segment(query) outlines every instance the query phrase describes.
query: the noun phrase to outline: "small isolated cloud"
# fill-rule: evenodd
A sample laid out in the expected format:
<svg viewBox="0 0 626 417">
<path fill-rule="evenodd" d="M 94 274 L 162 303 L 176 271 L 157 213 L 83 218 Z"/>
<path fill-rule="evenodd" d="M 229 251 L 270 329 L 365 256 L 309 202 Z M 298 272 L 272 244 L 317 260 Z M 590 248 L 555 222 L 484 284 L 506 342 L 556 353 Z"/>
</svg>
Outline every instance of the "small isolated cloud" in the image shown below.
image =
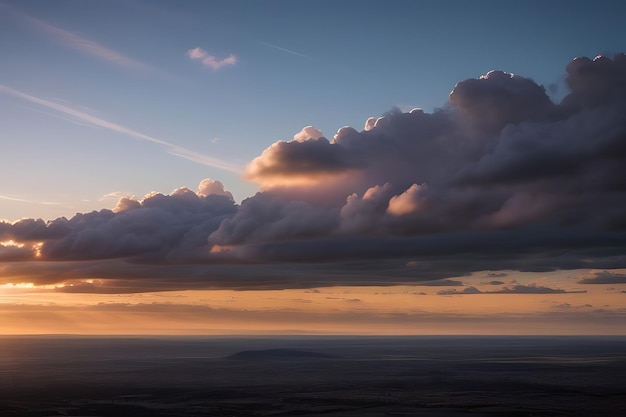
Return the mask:
<svg viewBox="0 0 626 417">
<path fill-rule="evenodd" d="M 437 292 L 438 295 L 449 295 L 470 294 L 482 294 L 483 292 L 474 287 L 467 287 L 462 290 L 452 289 L 442 290 Z"/>
<path fill-rule="evenodd" d="M 238 62 L 236 55 L 231 54 L 227 57 L 223 59 L 219 59 L 215 56 L 208 53 L 204 50 L 198 47 L 187 50 L 187 55 L 193 60 L 199 60 L 202 64 L 204 66 L 213 70 L 217 70 L 224 66 L 233 65 Z"/>
<path fill-rule="evenodd" d="M 615 273 L 608 271 L 603 271 L 601 272 L 597 272 L 578 281 L 579 284 L 621 284 L 626 283 L 626 274 Z"/>
<path fill-rule="evenodd" d="M 502 285 L 505 283 L 502 281 L 497 280 L 493 280 L 488 282 L 483 283 L 483 284 L 488 285 Z"/>
<path fill-rule="evenodd" d="M 120 199 L 125 198 L 129 198 L 133 199 L 136 197 L 131 194 L 131 193 L 116 191 L 105 194 L 97 201 L 103 201 L 107 199 L 114 199 L 119 201 Z"/>
<path fill-rule="evenodd" d="M 588 304 L 578 305 L 573 305 L 569 303 L 566 302 L 564 303 L 557 304 L 552 307 L 553 309 L 562 310 L 584 309 L 594 308 L 593 307 L 593 305 L 586 303 Z"/>
<path fill-rule="evenodd" d="M 488 273 L 488 276 L 492 278 L 501 278 L 506 277 L 510 274 L 506 273 L 505 273 L 492 272 Z"/>
</svg>

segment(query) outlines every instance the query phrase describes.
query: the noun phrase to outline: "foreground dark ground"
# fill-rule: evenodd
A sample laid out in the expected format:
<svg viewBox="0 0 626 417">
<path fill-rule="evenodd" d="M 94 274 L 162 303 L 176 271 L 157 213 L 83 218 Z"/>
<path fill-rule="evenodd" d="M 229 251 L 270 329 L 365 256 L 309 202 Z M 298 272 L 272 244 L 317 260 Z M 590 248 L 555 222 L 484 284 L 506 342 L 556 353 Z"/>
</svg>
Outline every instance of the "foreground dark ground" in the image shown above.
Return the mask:
<svg viewBox="0 0 626 417">
<path fill-rule="evenodd" d="M 4 337 L 0 340 L 0 416 L 320 416 L 555 416 L 626 416 L 626 337 L 451 337 L 351 338 L 347 337 L 283 338 L 186 338 Z"/>
</svg>

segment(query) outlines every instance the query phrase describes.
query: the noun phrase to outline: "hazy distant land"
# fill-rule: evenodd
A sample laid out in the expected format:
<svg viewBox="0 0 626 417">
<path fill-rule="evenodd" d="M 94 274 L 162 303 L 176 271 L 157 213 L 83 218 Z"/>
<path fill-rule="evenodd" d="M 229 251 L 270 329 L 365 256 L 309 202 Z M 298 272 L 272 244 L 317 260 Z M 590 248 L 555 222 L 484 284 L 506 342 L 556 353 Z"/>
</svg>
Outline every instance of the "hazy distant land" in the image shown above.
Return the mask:
<svg viewBox="0 0 626 417">
<path fill-rule="evenodd" d="M 176 337 L 133 338 L 79 337 L 15 337 L 0 338 L 0 416 L 366 416 L 626 416 L 626 337 L 324 337 L 276 338 Z"/>
</svg>

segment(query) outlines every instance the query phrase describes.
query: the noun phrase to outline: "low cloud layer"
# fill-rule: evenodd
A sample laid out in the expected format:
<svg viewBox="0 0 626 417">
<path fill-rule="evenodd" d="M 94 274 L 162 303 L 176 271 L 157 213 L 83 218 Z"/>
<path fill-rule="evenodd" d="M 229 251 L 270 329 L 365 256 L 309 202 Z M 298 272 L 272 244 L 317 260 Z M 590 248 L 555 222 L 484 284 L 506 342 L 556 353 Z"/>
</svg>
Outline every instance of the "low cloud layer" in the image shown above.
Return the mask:
<svg viewBox="0 0 626 417">
<path fill-rule="evenodd" d="M 477 294 L 554 294 L 577 293 L 584 293 L 587 291 L 578 290 L 572 291 L 568 291 L 561 289 L 557 289 L 535 284 L 521 285 L 522 284 L 509 287 L 505 287 L 501 289 L 492 291 L 482 291 L 474 287 L 467 287 L 462 290 L 452 289 L 441 290 L 436 294 L 443 295 Z"/>
<path fill-rule="evenodd" d="M 594 273 L 578 281 L 578 283 L 583 284 L 626 284 L 626 274 L 615 273 L 608 271 L 603 271 Z"/>
<path fill-rule="evenodd" d="M 430 114 L 418 109 L 405 113 L 395 110 L 379 118 L 367 118 L 363 130 L 343 126 L 330 140 L 312 126 L 306 127 L 291 140 L 275 142 L 249 164 L 244 176 L 259 183 L 263 189 L 237 206 L 218 181 L 204 180 L 196 192 L 182 187 L 169 195 L 153 194 L 141 199 L 122 198 L 114 210 L 104 210 L 51 221 L 24 219 L 14 223 L 0 223 L 0 241 L 14 241 L 0 246 L 1 276 L 50 282 L 103 278 L 111 291 L 211 287 L 252 288 L 311 287 L 322 285 L 392 284 L 458 277 L 480 270 L 544 271 L 585 268 L 610 269 L 626 267 L 626 55 L 619 54 L 613 57 L 577 58 L 566 66 L 569 94 L 559 103 L 551 102 L 542 86 L 527 78 L 498 70 L 457 83 L 444 107 Z M 188 52 L 192 59 L 206 59 L 210 56 L 197 48 Z M 35 275 L 51 265 L 58 269 L 56 274 Z M 506 288 L 515 294 L 525 289 Z"/>
</svg>

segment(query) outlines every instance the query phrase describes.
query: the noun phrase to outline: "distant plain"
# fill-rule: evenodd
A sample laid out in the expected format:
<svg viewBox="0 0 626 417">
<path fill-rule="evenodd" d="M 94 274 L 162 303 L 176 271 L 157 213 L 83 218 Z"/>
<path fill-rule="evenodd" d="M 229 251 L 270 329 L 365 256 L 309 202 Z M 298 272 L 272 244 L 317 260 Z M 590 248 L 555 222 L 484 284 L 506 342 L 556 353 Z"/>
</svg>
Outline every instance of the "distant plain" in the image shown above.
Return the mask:
<svg viewBox="0 0 626 417">
<path fill-rule="evenodd" d="M 434 417 L 485 416 L 624 416 L 626 412 L 626 337 L 471 337 L 467 336 L 375 337 L 142 337 L 7 336 L 0 338 L 0 416 L 286 416 L 430 416 Z"/>
</svg>

